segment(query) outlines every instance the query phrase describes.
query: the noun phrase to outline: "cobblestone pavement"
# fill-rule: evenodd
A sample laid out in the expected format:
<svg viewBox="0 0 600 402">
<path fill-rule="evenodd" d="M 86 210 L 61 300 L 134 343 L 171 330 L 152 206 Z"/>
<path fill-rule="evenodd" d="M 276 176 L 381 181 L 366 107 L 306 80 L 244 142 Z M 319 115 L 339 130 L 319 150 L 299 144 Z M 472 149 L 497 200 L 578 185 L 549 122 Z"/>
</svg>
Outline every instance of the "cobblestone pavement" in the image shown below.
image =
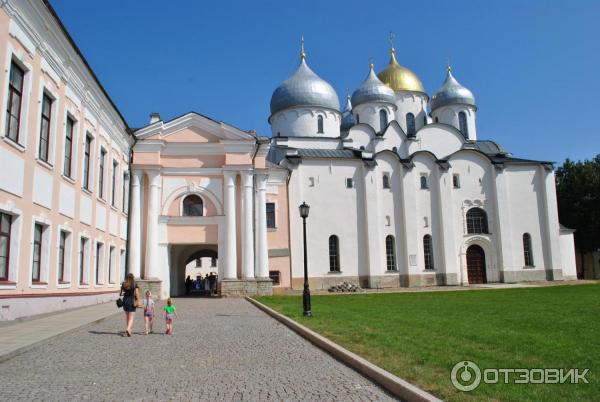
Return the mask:
<svg viewBox="0 0 600 402">
<path fill-rule="evenodd" d="M 139 309 L 134 324 L 134 333 L 131 338 L 123 337 L 121 332 L 124 328 L 124 314 L 120 314 L 42 343 L 33 349 L 0 364 L 0 377 L 2 384 L 0 399 L 9 401 L 28 400 L 169 400 L 176 401 L 199 400 L 284 400 L 303 401 L 326 400 L 360 401 L 367 400 L 391 400 L 391 397 L 371 382 L 314 346 L 243 299 L 175 299 L 179 317 L 174 322 L 174 336 L 164 335 L 164 320 L 160 316 L 155 323 L 155 334 L 143 335 L 143 315 Z"/>
</svg>

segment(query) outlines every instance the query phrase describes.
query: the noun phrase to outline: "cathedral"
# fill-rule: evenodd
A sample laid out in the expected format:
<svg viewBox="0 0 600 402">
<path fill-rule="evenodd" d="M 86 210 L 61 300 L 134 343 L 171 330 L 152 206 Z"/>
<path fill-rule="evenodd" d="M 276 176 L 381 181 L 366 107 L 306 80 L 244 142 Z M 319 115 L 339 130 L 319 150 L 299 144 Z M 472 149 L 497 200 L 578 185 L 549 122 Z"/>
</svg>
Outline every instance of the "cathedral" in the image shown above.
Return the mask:
<svg viewBox="0 0 600 402">
<path fill-rule="evenodd" d="M 296 72 L 275 88 L 270 101 L 271 136 L 241 129 L 192 111 L 166 121 L 153 112 L 147 125 L 134 129 L 129 126 L 48 1 L 0 1 L 0 99 L 4 112 L 0 116 L 0 263 L 0 321 L 114 300 L 125 273 L 133 273 L 140 284 L 162 299 L 186 293 L 185 277 L 191 272 L 214 274 L 218 293 L 231 296 L 284 293 L 302 288 L 306 252 L 310 289 L 322 290 L 346 282 L 370 289 L 570 279 L 576 278 L 573 233 L 558 222 L 553 162 L 518 159 L 494 141 L 478 139 L 475 95 L 458 81 L 449 66 L 441 87 L 430 96 L 415 73 L 399 64 L 392 46 L 388 65 L 379 72 L 371 65 L 362 84 L 346 99 L 343 111 L 334 88 L 310 69 L 303 48 Z M 306 250 L 299 206 L 305 202 L 310 208 L 306 223 Z"/>
</svg>

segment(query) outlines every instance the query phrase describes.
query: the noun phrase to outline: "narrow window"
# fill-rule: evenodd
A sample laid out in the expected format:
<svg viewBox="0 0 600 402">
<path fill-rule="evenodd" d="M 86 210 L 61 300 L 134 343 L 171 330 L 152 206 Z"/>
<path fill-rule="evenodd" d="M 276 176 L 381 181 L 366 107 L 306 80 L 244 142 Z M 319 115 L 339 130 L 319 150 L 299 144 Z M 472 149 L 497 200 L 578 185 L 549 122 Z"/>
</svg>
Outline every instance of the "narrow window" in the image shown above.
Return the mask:
<svg viewBox="0 0 600 402">
<path fill-rule="evenodd" d="M 351 178 L 346 178 L 346 187 L 349 188 L 353 188 L 353 179 Z"/>
<path fill-rule="evenodd" d="M 421 189 L 428 189 L 427 177 L 428 176 L 424 174 L 420 176 L 420 185 Z"/>
<path fill-rule="evenodd" d="M 12 216 L 4 213 L 0 213 L 0 281 L 9 281 L 10 244 L 11 236 Z"/>
<path fill-rule="evenodd" d="M 21 112 L 22 100 L 23 84 L 25 72 L 13 61 L 11 64 L 7 104 L 6 117 L 5 136 L 17 143 L 19 142 L 19 133 Z"/>
<path fill-rule="evenodd" d="M 116 206 L 117 182 L 118 162 L 115 160 L 113 160 L 112 181 L 112 193 L 111 197 L 112 197 L 111 201 L 111 205 L 114 207 Z"/>
<path fill-rule="evenodd" d="M 469 139 L 469 137 L 467 121 L 466 113 L 464 111 L 460 111 L 458 116 L 459 118 L 459 130 L 462 134 L 465 139 Z"/>
<path fill-rule="evenodd" d="M 435 123 L 438 123 L 439 121 L 438 117 L 435 117 Z"/>
<path fill-rule="evenodd" d="M 383 188 L 386 189 L 390 189 L 389 173 L 384 173 L 382 177 L 383 183 Z"/>
<path fill-rule="evenodd" d="M 103 244 L 97 241 L 96 246 L 96 254 L 95 275 L 95 281 L 96 285 L 100 285 L 101 284 L 100 279 L 100 274 L 103 267 L 102 266 L 102 260 L 101 255 L 103 251 Z"/>
<path fill-rule="evenodd" d="M 382 109 L 379 111 L 380 123 L 380 131 L 383 131 L 387 127 L 388 123 L 388 115 L 386 111 L 387 110 Z"/>
<path fill-rule="evenodd" d="M 424 217 L 424 226 L 425 228 L 429 227 L 429 221 L 428 217 Z"/>
<path fill-rule="evenodd" d="M 423 124 L 425 127 L 428 123 L 427 119 L 427 115 L 425 114 L 423 117 Z"/>
<path fill-rule="evenodd" d="M 108 271 L 108 283 L 110 284 L 114 283 L 113 279 L 113 275 L 112 270 L 113 264 L 114 248 L 112 245 L 109 249 L 109 259 L 108 264 L 109 262 Z"/>
<path fill-rule="evenodd" d="M 525 266 L 529 267 L 533 267 L 534 263 L 532 251 L 531 237 L 529 233 L 524 233 L 523 236 L 523 242 L 524 256 Z"/>
<path fill-rule="evenodd" d="M 480 208 L 472 208 L 467 211 L 466 217 L 467 223 L 467 233 L 472 234 L 477 234 L 488 233 L 488 229 L 487 216 L 486 212 Z"/>
<path fill-rule="evenodd" d="M 198 196 L 193 194 L 186 197 L 183 202 L 183 216 L 203 216 L 203 200 Z"/>
<path fill-rule="evenodd" d="M 43 229 L 43 225 L 36 223 L 34 227 L 33 257 L 32 270 L 32 282 L 40 282 L 41 264 L 42 241 Z"/>
<path fill-rule="evenodd" d="M 314 187 L 315 185 L 315 181 L 314 177 L 309 177 L 309 187 Z"/>
<path fill-rule="evenodd" d="M 64 274 L 65 276 L 65 253 L 67 233 L 64 231 L 60 231 L 59 245 L 58 266 L 58 283 L 64 283 L 65 281 Z"/>
<path fill-rule="evenodd" d="M 272 284 L 275 285 L 279 285 L 280 283 L 280 271 L 269 271 L 269 277 L 272 281 Z"/>
<path fill-rule="evenodd" d="M 415 136 L 416 131 L 415 122 L 415 118 L 413 114 L 411 113 L 407 113 L 406 117 L 407 135 L 408 136 L 413 137 L 411 136 Z"/>
<path fill-rule="evenodd" d="M 211 257 L 211 267 L 216 267 L 217 265 L 217 258 L 215 257 Z"/>
<path fill-rule="evenodd" d="M 85 259 L 86 255 L 85 253 L 87 240 L 85 238 L 81 238 L 80 240 L 79 259 L 79 284 L 81 285 L 85 285 L 84 271 L 85 265 Z"/>
<path fill-rule="evenodd" d="M 196 267 L 201 268 L 202 266 L 202 258 L 196 258 Z"/>
<path fill-rule="evenodd" d="M 84 170 L 83 173 L 83 188 L 90 191 L 89 181 L 90 183 L 90 160 L 91 150 L 92 138 L 90 134 L 86 133 L 85 143 L 84 148 L 84 157 L 83 166 Z"/>
<path fill-rule="evenodd" d="M 127 200 L 126 198 L 128 190 L 127 185 L 127 174 L 125 171 L 122 176 L 122 211 L 126 213 L 127 211 Z"/>
<path fill-rule="evenodd" d="M 388 271 L 392 271 L 396 270 L 396 264 L 395 247 L 394 236 L 390 235 L 389 234 L 386 238 L 386 253 L 387 269 Z"/>
<path fill-rule="evenodd" d="M 266 220 L 267 228 L 275 228 L 276 226 L 275 204 L 275 203 L 270 202 L 266 202 Z"/>
<path fill-rule="evenodd" d="M 453 187 L 456 188 L 460 188 L 460 181 L 459 174 L 454 174 L 453 177 Z"/>
<path fill-rule="evenodd" d="M 100 155 L 99 174 L 98 180 L 99 186 L 98 190 L 99 196 L 100 198 L 104 198 L 104 172 L 106 155 L 106 151 L 102 148 L 101 149 Z"/>
<path fill-rule="evenodd" d="M 356 123 L 359 124 L 360 122 L 359 114 L 356 114 Z"/>
<path fill-rule="evenodd" d="M 323 126 L 323 116 L 319 115 L 317 119 L 318 127 L 317 133 L 324 133 Z"/>
<path fill-rule="evenodd" d="M 68 116 L 66 121 L 65 144 L 64 165 L 63 170 L 63 174 L 67 177 L 72 177 L 72 156 L 73 134 L 75 122 L 72 118 Z"/>
<path fill-rule="evenodd" d="M 385 218 L 386 226 L 391 226 L 391 219 L 389 215 L 386 215 Z"/>
<path fill-rule="evenodd" d="M 434 268 L 433 250 L 432 243 L 432 239 L 430 235 L 425 235 L 423 238 L 424 259 L 425 265 L 425 269 L 428 270 L 433 270 Z"/>
<path fill-rule="evenodd" d="M 40 126 L 40 139 L 39 144 L 38 155 L 39 159 L 48 162 L 49 158 L 50 127 L 51 125 L 51 115 L 52 99 L 44 92 L 42 99 L 41 121 Z"/>
<path fill-rule="evenodd" d="M 329 263 L 331 272 L 340 272 L 339 255 L 339 241 L 337 235 L 331 235 L 329 238 Z"/>
</svg>

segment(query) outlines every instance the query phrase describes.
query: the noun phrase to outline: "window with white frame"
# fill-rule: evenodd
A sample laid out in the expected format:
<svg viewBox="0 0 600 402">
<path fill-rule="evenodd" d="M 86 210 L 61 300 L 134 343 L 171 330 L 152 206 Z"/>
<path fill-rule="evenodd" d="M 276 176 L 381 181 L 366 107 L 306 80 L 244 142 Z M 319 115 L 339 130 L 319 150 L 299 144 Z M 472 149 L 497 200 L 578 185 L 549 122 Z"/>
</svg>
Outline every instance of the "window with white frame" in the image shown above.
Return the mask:
<svg viewBox="0 0 600 402">
<path fill-rule="evenodd" d="M 115 257 L 116 253 L 115 252 L 115 248 L 114 246 L 110 246 L 109 250 L 108 271 L 108 283 L 110 284 L 114 284 L 116 276 L 114 272 L 115 266 L 116 268 Z"/>
<path fill-rule="evenodd" d="M 456 188 L 460 188 L 460 178 L 459 174 L 453 174 L 453 187 Z"/>
<path fill-rule="evenodd" d="M 339 249 L 339 238 L 335 235 L 331 235 L 329 238 L 329 260 L 330 272 L 340 272 Z"/>
<path fill-rule="evenodd" d="M 469 139 L 469 134 L 468 130 L 467 117 L 465 112 L 461 111 L 458 115 L 459 121 L 459 130 L 465 139 Z"/>
<path fill-rule="evenodd" d="M 107 151 L 103 148 L 101 146 L 100 155 L 99 165 L 98 184 L 98 196 L 102 199 L 104 199 L 104 181 L 105 169 L 106 157 Z"/>
<path fill-rule="evenodd" d="M 321 115 L 320 114 L 317 118 L 318 127 L 317 128 L 317 133 L 324 133 L 323 116 Z"/>
<path fill-rule="evenodd" d="M 525 266 L 528 267 L 532 267 L 534 266 L 534 262 L 532 248 L 531 235 L 528 233 L 524 233 L 523 236 L 523 244 L 524 258 Z"/>
<path fill-rule="evenodd" d="M 112 184 L 111 205 L 116 208 L 117 192 L 117 179 L 118 167 L 118 163 L 117 161 L 113 159 L 112 170 Z"/>
<path fill-rule="evenodd" d="M 71 239 L 70 233 L 64 230 L 60 230 L 59 233 L 58 264 L 57 265 L 57 279 L 59 284 L 65 284 L 70 282 L 69 278 L 70 278 L 70 237 Z"/>
<path fill-rule="evenodd" d="M 89 257 L 88 259 L 89 253 L 89 239 L 81 236 L 80 240 L 78 261 L 79 279 L 79 285 L 82 286 L 88 285 L 88 265 Z"/>
<path fill-rule="evenodd" d="M 85 137 L 84 148 L 83 173 L 82 184 L 83 182 L 83 188 L 91 192 L 90 180 L 90 176 L 91 174 L 90 170 L 90 166 L 92 148 L 93 138 L 89 132 L 87 132 Z"/>
<path fill-rule="evenodd" d="M 354 182 L 352 178 L 346 178 L 346 188 L 353 188 L 354 186 Z"/>
<path fill-rule="evenodd" d="M 95 271 L 95 285 L 102 285 L 104 280 L 103 276 L 104 266 L 104 244 L 101 242 L 97 242 L 96 245 Z"/>
<path fill-rule="evenodd" d="M 66 122 L 65 134 L 64 145 L 64 156 L 63 175 L 72 179 L 73 148 L 74 134 L 75 120 L 69 115 L 67 115 Z"/>
<path fill-rule="evenodd" d="M 276 218 L 275 203 L 271 202 L 267 202 L 266 205 L 266 222 L 267 228 L 276 228 Z"/>
<path fill-rule="evenodd" d="M 423 248 L 425 269 L 428 270 L 434 270 L 434 263 L 433 250 L 432 239 L 431 235 L 428 234 L 423 237 Z"/>
<path fill-rule="evenodd" d="M 396 269 L 395 243 L 395 241 L 394 236 L 390 235 L 389 235 L 387 236 L 386 237 L 386 262 L 387 270 L 390 271 L 395 271 Z"/>
<path fill-rule="evenodd" d="M 46 238 L 45 234 L 47 227 L 41 223 L 35 222 L 33 231 L 32 264 L 31 279 L 34 284 L 42 282 L 45 258 L 47 244 L 46 243 L 47 238 Z"/>
<path fill-rule="evenodd" d="M 427 189 L 429 188 L 428 183 L 428 179 L 427 174 L 421 174 L 420 177 L 420 188 L 423 189 Z"/>
<path fill-rule="evenodd" d="M 38 151 L 38 158 L 45 162 L 49 162 L 51 128 L 52 110 L 53 98 L 44 90 L 42 97 L 39 140 Z"/>
<path fill-rule="evenodd" d="M 390 180 L 389 173 L 385 172 L 382 177 L 383 184 L 383 188 L 385 189 L 389 189 L 391 188 L 390 184 Z"/>
<path fill-rule="evenodd" d="M 5 125 L 5 136 L 16 143 L 19 143 L 20 135 L 21 118 L 23 101 L 23 90 L 25 74 L 25 70 L 22 68 L 13 60 L 10 67 L 8 92 Z"/>
<path fill-rule="evenodd" d="M 12 228 L 13 220 L 13 216 L 5 213 L 0 213 L 0 281 L 9 281 L 10 261 L 10 252 Z"/>
</svg>

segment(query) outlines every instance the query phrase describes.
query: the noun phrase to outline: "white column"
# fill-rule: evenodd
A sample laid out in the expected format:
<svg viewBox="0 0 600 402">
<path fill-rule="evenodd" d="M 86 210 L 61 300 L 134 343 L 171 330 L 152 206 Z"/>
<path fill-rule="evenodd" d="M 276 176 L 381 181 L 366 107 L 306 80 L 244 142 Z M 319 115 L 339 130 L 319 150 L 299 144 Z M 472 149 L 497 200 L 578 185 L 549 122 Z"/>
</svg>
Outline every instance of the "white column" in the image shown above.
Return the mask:
<svg viewBox="0 0 600 402">
<path fill-rule="evenodd" d="M 544 207 L 540 213 L 543 213 L 543 218 L 545 225 L 544 241 L 545 267 L 547 274 L 547 279 L 552 280 L 558 280 L 562 279 L 562 270 L 561 272 L 562 260 L 559 239 L 560 230 L 555 183 L 555 176 L 553 170 L 546 170 L 545 166 L 540 167 L 542 186 L 542 198 Z"/>
<path fill-rule="evenodd" d="M 129 253 L 128 257 L 129 257 L 128 271 L 133 274 L 138 279 L 140 275 L 141 251 L 141 221 L 140 217 L 141 213 L 140 203 L 141 197 L 141 191 L 143 172 L 134 169 L 131 176 L 131 204 L 129 214 L 129 237 L 128 241 Z"/>
<path fill-rule="evenodd" d="M 242 200 L 242 273 L 244 278 L 249 279 L 253 279 L 255 275 L 254 272 L 254 256 L 253 221 L 253 172 L 242 172 L 243 199 Z"/>
<path fill-rule="evenodd" d="M 267 238 L 266 215 L 266 191 L 268 174 L 255 176 L 257 177 L 257 191 L 256 210 L 257 214 L 256 227 L 256 232 L 257 268 L 257 277 L 262 278 L 269 278 L 268 259 L 268 245 Z"/>
<path fill-rule="evenodd" d="M 160 212 L 160 181 L 161 177 L 157 171 L 148 171 L 149 183 L 148 210 L 147 220 L 146 257 L 145 261 L 146 267 L 145 274 L 145 279 L 153 278 L 157 278 L 159 273 L 158 268 L 158 255 L 157 251 L 158 247 L 158 219 Z"/>
<path fill-rule="evenodd" d="M 224 190 L 225 218 L 226 222 L 225 227 L 225 232 L 224 269 L 224 279 L 236 279 L 236 267 L 237 263 L 236 242 L 236 193 L 235 189 L 236 181 L 236 173 L 234 172 L 224 171 Z"/>
<path fill-rule="evenodd" d="M 382 239 L 382 227 L 381 210 L 379 198 L 379 194 L 381 182 L 378 172 L 373 168 L 368 168 L 363 165 L 362 173 L 363 175 L 363 190 L 364 208 L 361 208 L 364 213 L 364 229 L 366 232 L 366 244 L 364 245 L 367 256 L 367 265 L 366 270 L 361 272 L 359 267 L 359 275 L 364 274 L 368 275 L 368 286 L 372 288 L 379 286 L 379 280 L 375 280 L 374 276 L 379 276 L 384 275 L 388 264 L 384 264 L 382 257 L 386 255 L 385 243 Z"/>
</svg>

